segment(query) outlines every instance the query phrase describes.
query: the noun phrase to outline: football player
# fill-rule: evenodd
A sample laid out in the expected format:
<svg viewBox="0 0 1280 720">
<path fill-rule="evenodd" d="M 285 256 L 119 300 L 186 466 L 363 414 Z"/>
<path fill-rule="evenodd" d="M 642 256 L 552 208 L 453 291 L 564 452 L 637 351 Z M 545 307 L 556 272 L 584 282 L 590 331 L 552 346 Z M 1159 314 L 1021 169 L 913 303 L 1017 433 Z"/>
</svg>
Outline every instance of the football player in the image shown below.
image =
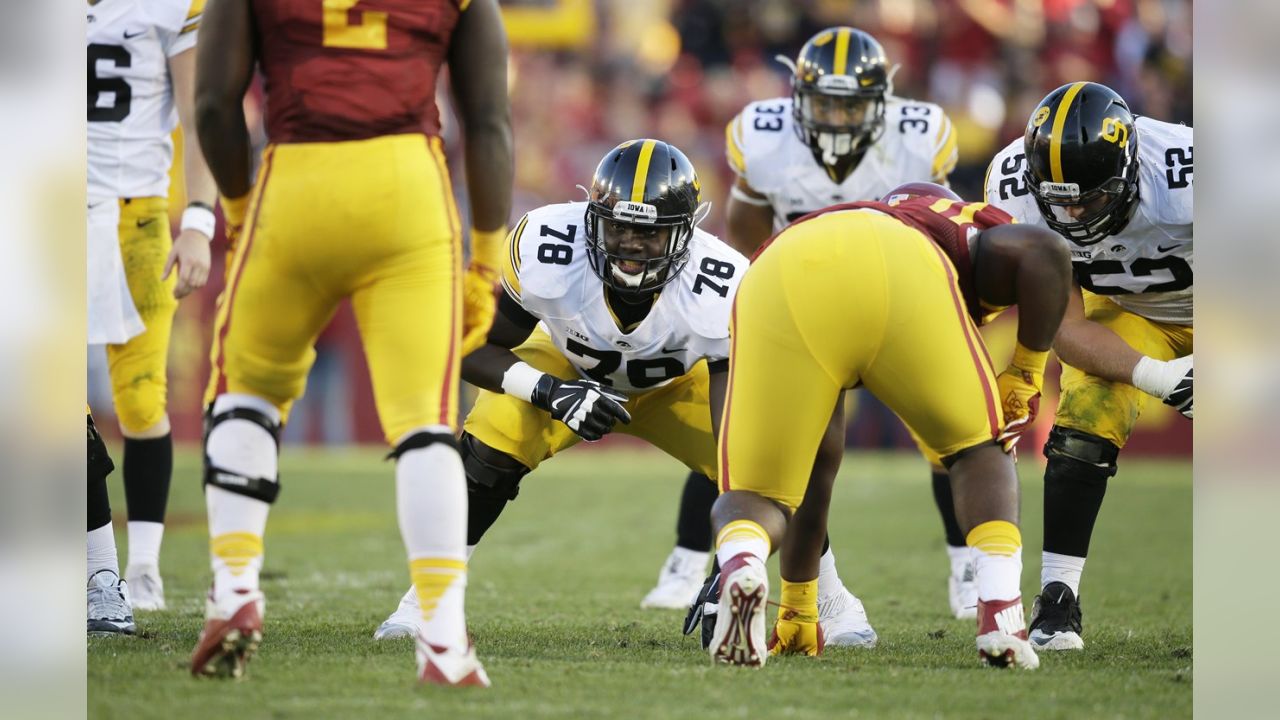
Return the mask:
<svg viewBox="0 0 1280 720">
<path fill-rule="evenodd" d="M 587 201 L 546 206 L 528 213 L 512 231 L 504 259 L 499 313 L 485 347 L 464 359 L 463 376 L 483 389 L 465 423 L 461 444 L 470 492 L 468 546 L 474 546 L 518 491 L 521 479 L 550 457 L 583 439 L 596 440 L 620 422 L 617 431 L 644 439 L 698 473 L 715 476 L 715 435 L 727 369 L 729 312 L 736 288 L 749 263 L 745 257 L 696 226 L 710 207 L 700 201 L 700 183 L 693 167 L 682 151 L 662 141 L 646 139 L 621 143 L 598 163 Z M 375 638 L 406 636 L 416 631 L 418 598 L 408 592 L 395 613 L 376 631 Z"/>
<path fill-rule="evenodd" d="M 116 634 L 133 635 L 136 630 L 127 582 L 120 579 L 106 479 L 115 467 L 93 422 L 91 414 L 87 412 L 87 500 L 88 536 L 87 569 L 88 573 L 87 610 L 87 632 L 91 635 L 107 636 Z"/>
<path fill-rule="evenodd" d="M 1014 225 L 1007 214 L 983 203 L 965 203 L 941 185 L 913 184 L 893 191 L 884 201 L 841 204 L 813 214 L 785 229 L 760 251 L 744 280 L 734 306 L 729 384 L 720 439 L 720 496 L 712 511 L 722 583 L 709 651 L 716 662 L 759 667 L 765 663 L 766 557 L 782 542 L 780 611 L 769 652 L 818 655 L 825 641 L 819 621 L 819 544 L 793 544 L 787 526 L 816 521 L 808 536 L 824 534 L 831 478 L 811 473 L 816 454 L 839 451 L 821 442 L 836 418 L 830 412 L 844 389 L 862 385 L 900 416 L 949 472 L 958 519 L 971 552 L 978 592 L 977 650 L 991 665 L 1035 668 L 1039 662 L 1027 638 L 1020 595 L 1021 537 L 1018 525 L 1018 480 L 1009 450 L 1033 417 L 1049 348 L 1067 304 L 1071 270 L 1065 242 L 1044 229 Z M 1008 369 L 996 376 L 976 326 L 1014 303 L 1019 306 L 1018 343 Z M 802 502 L 816 508 L 804 517 L 794 511 Z"/>
<path fill-rule="evenodd" d="M 1024 137 L 1009 144 L 991 161 L 986 182 L 986 199 L 1025 223 L 1048 227 L 1070 241 L 1075 285 L 1054 349 L 1063 363 L 1061 394 L 1056 419 L 1045 448 L 1044 540 L 1041 591 L 1031 615 L 1031 640 L 1039 647 L 1053 651 L 1083 648 L 1079 585 L 1094 525 L 1110 478 L 1117 472 L 1117 461 L 1149 394 L 1192 418 L 1193 360 L 1193 131 L 1188 127 L 1133 115 L 1122 98 L 1103 84 L 1075 81 L 1047 95 L 1029 118 Z"/>
<path fill-rule="evenodd" d="M 165 600 L 158 562 L 173 464 L 172 440 L 167 412 L 167 360 L 171 331 L 178 300 L 206 284 L 210 265 L 210 241 L 214 233 L 216 188 L 192 133 L 185 144 L 183 172 L 188 200 L 177 239 L 171 237 L 168 201 L 174 127 L 193 128 L 195 47 L 204 0 L 90 0 L 87 7 L 88 131 L 87 139 L 90 344 L 105 344 L 114 405 L 124 439 L 123 474 L 128 516 L 128 562 L 125 574 L 136 610 L 164 610 Z"/>
<path fill-rule="evenodd" d="M 496 0 L 423 0 L 417 3 L 218 0 L 208 10 L 197 75 L 198 131 L 234 227 L 243 226 L 215 323 L 205 440 L 205 486 L 213 573 L 205 624 L 190 662 L 193 674 L 239 676 L 261 639 L 263 603 L 259 580 L 267 515 L 280 490 L 277 439 L 292 403 L 302 394 L 318 336 L 343 298 L 350 298 L 361 332 L 382 429 L 395 463 L 397 513 L 414 590 L 421 600 L 423 628 L 416 641 L 418 679 L 426 684 L 486 686 L 490 683 L 465 630 L 467 486 L 455 436 L 460 358 L 482 341 L 494 311 L 493 289 L 511 200 L 513 161 L 506 73 L 506 38 Z M 472 213 L 472 260 L 462 273 L 462 230 L 450 186 L 435 98 L 437 76 L 446 62 L 465 138 L 466 173 Z M 253 182 L 249 138 L 241 103 L 257 65 L 265 77 L 269 145 Z"/>
<path fill-rule="evenodd" d="M 751 103 L 726 127 L 726 155 L 736 177 L 728 203 L 728 240 L 748 256 L 771 235 L 803 215 L 840 202 L 880 199 L 893 187 L 916 180 L 945 184 L 957 158 L 957 133 L 940 106 L 892 95 L 891 72 L 881 46 L 870 34 L 847 26 L 821 30 L 802 47 L 796 60 L 779 57 L 791 70 L 792 95 Z M 860 600 L 847 590 L 839 578 L 833 553 L 825 539 L 820 586 L 820 608 L 828 644 L 873 646 L 876 637 Z M 934 458 L 932 483 L 936 502 L 943 519 L 950 563 L 949 594 L 951 609 L 960 618 L 974 618 L 976 599 L 964 538 L 956 524 L 948 476 Z M 700 521 L 705 539 L 701 551 L 711 548 L 705 520 L 716 494 L 696 494 L 695 488 L 705 486 L 705 479 L 691 476 L 686 483 L 679 524 L 681 537 L 693 536 L 687 529 Z M 824 442 L 844 447 L 843 397 L 833 412 L 841 418 Z M 815 468 L 815 473 L 835 476 L 841 458 L 824 453 L 836 463 Z M 677 546 L 667 567 L 691 551 Z M 666 575 L 673 590 L 660 597 L 676 597 L 674 576 Z M 645 601 L 652 603 L 666 585 L 660 584 Z M 704 555 L 696 557 L 699 571 L 706 564 Z M 701 610 L 713 612 L 714 602 Z M 813 527 L 807 522 L 796 527 Z"/>
</svg>

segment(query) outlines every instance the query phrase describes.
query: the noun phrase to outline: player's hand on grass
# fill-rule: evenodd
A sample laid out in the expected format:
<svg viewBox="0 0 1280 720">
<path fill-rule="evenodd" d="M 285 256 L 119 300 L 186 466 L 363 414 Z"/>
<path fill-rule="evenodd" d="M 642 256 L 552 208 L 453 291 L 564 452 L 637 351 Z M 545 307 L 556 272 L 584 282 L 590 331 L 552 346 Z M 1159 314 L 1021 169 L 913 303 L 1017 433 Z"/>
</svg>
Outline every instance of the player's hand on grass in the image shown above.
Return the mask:
<svg viewBox="0 0 1280 720">
<path fill-rule="evenodd" d="M 625 395 L 596 381 L 583 379 L 562 381 L 548 374 L 540 379 L 531 396 L 532 404 L 549 412 L 554 419 L 561 421 L 582 438 L 588 441 L 598 440 L 611 431 L 618 420 L 628 424 L 632 418 L 622 404 L 628 399 Z"/>
<path fill-rule="evenodd" d="M 787 654 L 814 656 L 821 654 L 824 644 L 822 632 L 816 615 L 805 615 L 789 608 L 782 608 L 768 643 L 769 654 L 773 656 Z"/>
</svg>

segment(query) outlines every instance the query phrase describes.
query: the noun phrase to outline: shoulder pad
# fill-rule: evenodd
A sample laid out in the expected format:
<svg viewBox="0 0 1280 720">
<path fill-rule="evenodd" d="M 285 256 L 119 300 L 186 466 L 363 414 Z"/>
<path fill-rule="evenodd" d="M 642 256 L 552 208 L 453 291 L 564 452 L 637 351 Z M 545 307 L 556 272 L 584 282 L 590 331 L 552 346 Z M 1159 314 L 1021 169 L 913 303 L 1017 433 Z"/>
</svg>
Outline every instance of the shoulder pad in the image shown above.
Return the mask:
<svg viewBox="0 0 1280 720">
<path fill-rule="evenodd" d="M 952 122 L 943 109 L 937 104 L 892 96 L 886 99 L 885 119 L 886 133 L 898 136 L 906 153 L 928 163 L 931 181 L 943 184 L 954 169 L 958 156 L 958 134 Z"/>
<path fill-rule="evenodd" d="M 1035 223 L 1041 220 L 1038 207 L 1026 184 L 1024 174 L 1028 166 L 1026 162 L 1023 139 L 1017 138 L 1011 142 L 993 158 L 987 169 L 984 184 L 984 198 L 986 202 L 1006 212 L 1018 222 L 1025 223 Z"/>
<path fill-rule="evenodd" d="M 571 288 L 580 287 L 583 280 L 583 271 L 590 272 L 586 256 L 584 218 L 586 203 L 578 202 L 545 206 L 527 213 L 509 234 L 502 262 L 502 282 L 505 290 L 533 314 L 545 317 L 552 309 L 545 303 L 565 297 Z"/>
<path fill-rule="evenodd" d="M 1191 225 L 1193 221 L 1193 187 L 1194 183 L 1193 160 L 1193 129 L 1187 126 L 1139 117 L 1136 122 L 1139 145 L 1139 191 L 1142 211 L 1155 223 L 1165 225 Z"/>
<path fill-rule="evenodd" d="M 728 146 L 729 162 L 734 171 L 745 178 L 751 187 L 762 193 L 766 192 L 769 185 L 779 177 L 778 167 L 785 162 L 781 154 L 790 142 L 797 140 L 793 126 L 792 101 L 788 96 L 750 103 L 731 122 L 726 130 L 726 141 Z M 740 151 L 740 162 L 735 166 L 734 150 Z"/>
<path fill-rule="evenodd" d="M 696 229 L 690 243 L 691 249 L 689 262 L 679 281 L 679 290 L 691 299 L 687 321 L 690 328 L 697 338 L 716 345 L 728 338 L 730 315 L 738 286 L 750 263 L 746 257 L 710 233 Z M 701 351 L 705 355 L 717 355 L 709 346 Z M 720 295 L 715 286 L 727 289 L 724 295 Z M 707 275 L 702 281 L 698 280 L 699 275 Z"/>
</svg>

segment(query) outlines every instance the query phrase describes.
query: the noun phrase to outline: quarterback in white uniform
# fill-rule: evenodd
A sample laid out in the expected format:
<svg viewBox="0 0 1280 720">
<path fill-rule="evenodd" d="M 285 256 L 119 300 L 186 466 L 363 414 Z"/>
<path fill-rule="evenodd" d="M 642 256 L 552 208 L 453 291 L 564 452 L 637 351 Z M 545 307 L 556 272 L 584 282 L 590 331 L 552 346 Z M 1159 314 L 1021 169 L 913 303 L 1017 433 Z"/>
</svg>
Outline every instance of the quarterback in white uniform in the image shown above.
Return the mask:
<svg viewBox="0 0 1280 720">
<path fill-rule="evenodd" d="M 626 142 L 611 150 L 598 164 L 586 202 L 551 205 L 529 212 L 509 235 L 501 273 L 502 294 L 487 344 L 464 358 L 462 377 L 483 389 L 465 422 L 460 444 L 469 492 L 468 553 L 517 493 L 521 479 L 543 461 L 583 440 L 593 441 L 614 430 L 643 439 L 696 471 L 716 477 L 716 435 L 727 377 L 730 313 L 738 284 L 749 265 L 747 258 L 696 226 L 710 207 L 700 200 L 700 184 L 693 166 L 682 152 L 663 141 L 644 139 Z M 411 588 L 396 611 L 375 633 L 377 639 L 412 635 L 422 616 Z"/>
<path fill-rule="evenodd" d="M 172 467 L 172 444 L 166 406 L 166 358 L 177 300 L 205 284 L 209 271 L 216 188 L 195 142 L 186 143 L 184 177 L 190 205 L 183 216 L 181 234 L 172 240 L 168 210 L 169 174 L 174 152 L 171 135 L 179 123 L 192 127 L 196 36 L 205 0 L 90 0 L 87 7 L 88 111 L 87 176 L 88 344 L 105 344 L 115 406 L 125 440 L 123 471 L 128 507 L 129 561 L 123 583 L 120 579 L 108 508 L 90 507 L 89 540 L 89 629 L 107 633 L 128 608 L 127 585 L 132 585 L 133 609 L 162 610 L 165 604 L 158 560 Z M 105 493 L 90 492 L 90 498 L 105 499 Z"/>
<path fill-rule="evenodd" d="M 1079 584 L 1094 524 L 1119 454 L 1150 394 L 1192 418 L 1193 360 L 1193 129 L 1131 114 L 1124 100 L 1109 88 L 1089 81 L 1061 86 L 1045 98 L 1030 117 L 1024 137 L 1014 141 L 994 158 L 987 172 L 986 199 L 1022 222 L 1046 226 L 1070 240 L 1076 288 L 1053 346 L 1064 366 L 1058 412 L 1046 446 L 1044 554 L 1040 594 L 1030 620 L 1031 641 L 1045 650 L 1082 649 Z"/>
<path fill-rule="evenodd" d="M 851 27 L 832 27 L 819 32 L 806 42 L 796 59 L 778 57 L 792 69 L 792 95 L 749 103 L 726 127 L 726 157 L 736 177 L 728 204 L 728 241 L 745 254 L 751 255 L 769 236 L 809 213 L 837 203 L 880 199 L 891 190 L 912 181 L 945 184 L 957 161 L 958 138 L 953 124 L 939 105 L 892 96 L 890 70 L 881 45 L 869 34 Z M 877 638 L 860 601 L 840 582 L 833 553 L 825 538 L 815 539 L 822 547 L 819 577 L 819 615 L 828 645 L 873 646 Z M 934 494 L 943 521 L 951 570 L 948 583 L 952 612 L 963 618 L 976 618 L 977 601 L 969 550 L 955 517 L 949 478 L 938 458 L 931 458 Z M 834 477 L 844 445 L 844 396 L 834 410 L 840 421 L 830 428 L 813 472 Z M 800 509 L 801 521 L 792 524 L 796 531 L 816 524 L 804 520 L 804 515 L 826 513 L 825 505 L 813 499 Z M 707 517 L 704 508 L 682 504 L 680 528 L 693 522 L 685 517 Z M 688 478 L 684 498 L 694 497 L 689 488 L 697 478 Z M 689 552 L 678 546 L 674 553 Z"/>
</svg>

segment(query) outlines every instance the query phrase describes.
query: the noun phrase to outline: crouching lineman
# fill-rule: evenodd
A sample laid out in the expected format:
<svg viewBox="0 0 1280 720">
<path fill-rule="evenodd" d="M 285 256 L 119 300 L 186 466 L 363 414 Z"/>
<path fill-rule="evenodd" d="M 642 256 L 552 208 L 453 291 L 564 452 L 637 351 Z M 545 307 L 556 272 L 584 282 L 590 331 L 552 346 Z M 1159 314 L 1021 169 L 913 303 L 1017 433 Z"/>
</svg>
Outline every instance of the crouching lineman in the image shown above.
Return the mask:
<svg viewBox="0 0 1280 720">
<path fill-rule="evenodd" d="M 930 181 L 945 185 L 957 158 L 957 132 L 940 106 L 892 95 L 891 69 L 882 47 L 870 34 L 851 27 L 831 27 L 813 35 L 794 59 L 778 56 L 791 71 L 791 94 L 750 103 L 726 126 L 726 159 L 736 176 L 727 205 L 728 242 L 745 254 L 752 255 L 771 235 L 797 219 L 832 204 L 878 199 L 894 188 L 908 182 Z M 860 599 L 848 591 L 839 576 L 834 554 L 829 545 L 823 553 L 819 576 L 819 607 L 821 621 L 828 645 L 871 647 L 877 639 Z M 949 559 L 948 595 L 953 614 L 972 619 L 977 607 L 964 539 L 955 522 L 949 479 L 936 462 L 932 471 L 934 498 L 942 517 Z M 699 571 L 711 546 L 708 512 L 717 494 L 705 490 L 706 479 L 693 475 L 686 481 L 678 526 L 678 544 L 665 568 L 681 567 L 680 557 L 694 557 Z M 689 601 L 687 586 L 679 584 L 680 573 L 663 573 L 663 581 L 643 602 L 655 606 L 667 599 Z M 843 396 L 833 411 L 841 420 L 831 424 L 824 442 L 843 448 L 845 437 Z M 844 453 L 820 453 L 832 461 L 815 466 L 814 473 L 837 474 Z M 808 504 L 801 507 L 795 530 L 804 527 Z M 693 612 L 713 613 L 715 605 L 700 604 Z M 688 545 L 692 537 L 706 543 L 695 547 Z M 695 589 L 701 576 L 693 575 Z"/>
<path fill-rule="evenodd" d="M 782 539 L 796 506 L 829 497 L 830 487 L 813 489 L 809 471 L 840 392 L 861 384 L 898 414 L 949 471 L 957 514 L 975 565 L 978 597 L 977 646 L 981 658 L 994 665 L 1036 668 L 1039 662 L 1026 636 L 1020 592 L 1021 548 L 1017 475 L 1009 451 L 1036 411 L 1049 348 L 1066 306 L 1071 271 L 1065 242 L 1043 229 L 1013 225 L 1008 215 L 983 203 L 966 203 L 942 186 L 919 182 L 894 191 L 882 202 L 840 204 L 794 223 L 761 251 L 742 284 L 734 309 L 729 384 L 720 440 L 720 495 L 711 514 L 723 580 L 710 650 L 713 661 L 759 667 L 766 661 L 765 604 L 768 594 L 765 560 Z M 824 641 L 817 619 L 817 582 L 821 532 L 812 533 L 819 540 L 802 547 L 789 544 L 781 556 L 781 609 L 769 652 L 818 654 Z M 976 326 L 1001 308 L 1019 305 L 1018 345 L 1008 368 L 996 378 Z M 825 504 L 817 516 L 825 531 Z"/>
<path fill-rule="evenodd" d="M 513 166 L 504 33 L 496 0 L 438 0 L 384 5 L 386 11 L 332 10 L 310 0 L 218 0 L 208 10 L 197 70 L 198 131 L 220 189 L 234 215 L 249 208 L 215 324 L 205 441 L 205 490 L 214 578 L 206 608 L 206 622 L 190 661 L 192 674 L 238 676 L 261 640 L 264 599 L 258 583 L 267 515 L 280 490 L 277 440 L 290 406 L 302 394 L 318 336 L 343 298 L 352 299 L 385 439 L 394 448 L 397 514 L 414 590 L 422 597 L 423 627 L 415 642 L 419 680 L 427 684 L 488 686 L 489 680 L 468 638 L 464 617 L 466 485 L 454 433 L 460 356 L 483 340 L 494 311 L 492 288 L 510 209 Z M 465 277 L 461 270 L 461 235 L 434 101 L 438 71 L 446 60 L 466 142 L 466 172 L 472 207 L 473 257 Z M 250 198 L 250 151 L 241 102 L 257 63 L 266 77 L 269 145 Z"/>
<path fill-rule="evenodd" d="M 1093 529 L 1110 478 L 1117 473 L 1117 458 L 1150 394 L 1192 418 L 1193 362 L 1193 129 L 1132 114 L 1123 99 L 1108 87 L 1087 81 L 1061 86 L 1045 97 L 1030 118 L 1024 135 L 995 156 L 988 170 L 986 198 L 1022 223 L 1046 226 L 1070 241 L 1075 282 L 1054 349 L 1063 364 L 1060 398 L 1055 422 L 1044 449 L 1047 462 L 1044 479 L 1044 535 L 1041 589 L 1031 617 L 1031 641 L 1045 650 L 1083 649 L 1079 585 Z"/>
<path fill-rule="evenodd" d="M 592 179 L 588 201 L 546 206 L 526 214 L 510 235 L 502 269 L 503 292 L 487 345 L 463 359 L 463 378 L 483 389 L 465 422 L 461 443 L 470 496 L 467 546 L 472 549 L 518 491 L 521 479 L 550 457 L 584 440 L 597 440 L 620 424 L 616 431 L 644 439 L 694 470 L 715 477 L 715 430 L 726 380 L 729 314 L 738 283 L 749 265 L 745 257 L 696 226 L 710 207 L 700 200 L 700 184 L 692 164 L 680 150 L 660 140 L 644 139 L 622 143 L 602 158 Z M 411 591 L 375 635 L 378 639 L 410 635 L 420 621 L 416 597 Z"/>
</svg>

